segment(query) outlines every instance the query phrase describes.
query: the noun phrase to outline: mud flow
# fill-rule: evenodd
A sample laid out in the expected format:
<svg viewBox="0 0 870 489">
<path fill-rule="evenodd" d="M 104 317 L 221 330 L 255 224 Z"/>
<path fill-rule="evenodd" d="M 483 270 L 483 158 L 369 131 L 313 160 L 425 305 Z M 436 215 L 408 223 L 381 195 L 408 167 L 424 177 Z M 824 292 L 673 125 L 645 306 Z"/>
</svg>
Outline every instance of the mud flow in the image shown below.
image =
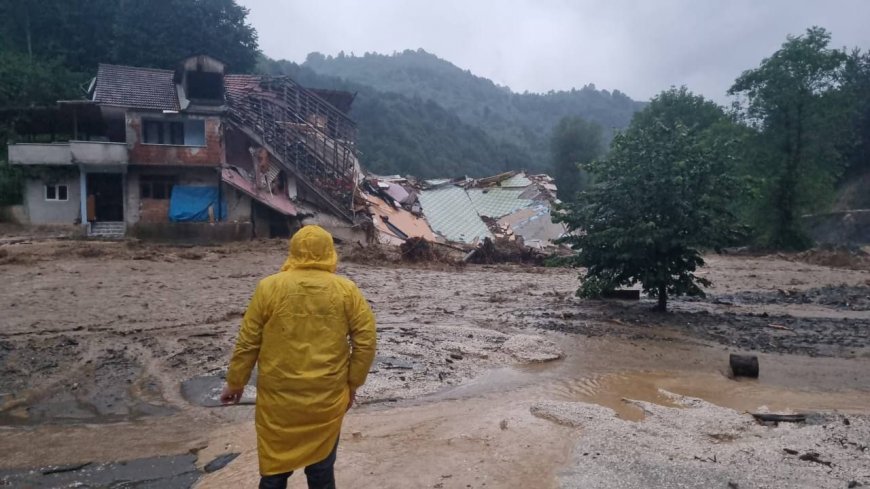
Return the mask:
<svg viewBox="0 0 870 489">
<path fill-rule="evenodd" d="M 714 284 L 705 300 L 674 300 L 669 315 L 650 313 L 651 302 L 581 301 L 575 297 L 576 271 L 510 265 L 408 266 L 390 262 L 343 263 L 338 270 L 358 283 L 378 317 L 378 355 L 346 421 L 339 455 L 338 484 L 357 488 L 458 487 L 608 487 L 560 480 L 561 473 L 591 473 L 604 466 L 584 459 L 582 444 L 600 443 L 600 456 L 629 461 L 633 444 L 611 445 L 622 438 L 595 435 L 604 426 L 613 433 L 653 433 L 660 440 L 688 438 L 701 460 L 713 459 L 709 432 L 738 446 L 741 432 L 780 448 L 826 451 L 836 440 L 810 428 L 758 433 L 748 412 L 811 412 L 850 417 L 852 433 L 835 433 L 847 445 L 863 436 L 870 402 L 870 315 L 867 299 L 870 271 L 837 269 L 776 257 L 713 257 L 703 271 Z M 275 241 L 192 249 L 111 243 L 38 243 L 9 246 L 0 274 L 0 440 L 0 484 L 25 487 L 254 487 L 257 479 L 256 439 L 252 428 L 256 390 L 249 387 L 241 406 L 222 407 L 217 399 L 245 307 L 258 280 L 281 267 L 287 243 Z M 813 479 L 800 459 L 788 468 L 820 487 L 845 487 L 849 477 L 870 484 L 849 472 L 851 451 L 836 455 L 830 480 Z M 758 354 L 762 374 L 758 380 L 730 379 L 727 361 L 729 353 Z M 774 456 L 754 446 L 745 448 L 758 457 L 733 460 L 733 466 L 775 467 Z M 676 467 L 666 456 L 654 470 L 671 475 Z M 795 437 L 785 441 L 765 439 L 780 433 Z M 718 480 L 708 487 L 727 487 L 727 480 Z M 684 415 L 691 423 L 670 422 Z"/>
</svg>

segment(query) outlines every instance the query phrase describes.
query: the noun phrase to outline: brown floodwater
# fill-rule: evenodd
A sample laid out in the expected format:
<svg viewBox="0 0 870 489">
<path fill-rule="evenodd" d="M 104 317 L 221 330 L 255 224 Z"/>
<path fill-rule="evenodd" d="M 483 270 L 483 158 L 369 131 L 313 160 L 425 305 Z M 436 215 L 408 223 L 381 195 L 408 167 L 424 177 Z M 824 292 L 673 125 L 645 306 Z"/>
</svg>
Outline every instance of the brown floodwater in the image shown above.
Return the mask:
<svg viewBox="0 0 870 489">
<path fill-rule="evenodd" d="M 625 400 L 644 401 L 671 407 L 680 407 L 668 393 L 702 399 L 713 404 L 743 412 L 837 412 L 855 414 L 870 414 L 870 360 L 863 358 L 850 360 L 773 354 L 760 355 L 761 374 L 759 379 L 733 378 L 728 373 L 728 352 L 720 348 L 676 342 L 653 342 L 633 343 L 612 339 L 601 341 L 562 336 L 560 340 L 566 351 L 565 358 L 554 362 L 494 369 L 467 383 L 423 398 L 414 403 L 468 398 L 500 396 L 587 402 L 611 408 L 623 419 L 637 421 L 644 418 L 643 409 Z"/>
</svg>

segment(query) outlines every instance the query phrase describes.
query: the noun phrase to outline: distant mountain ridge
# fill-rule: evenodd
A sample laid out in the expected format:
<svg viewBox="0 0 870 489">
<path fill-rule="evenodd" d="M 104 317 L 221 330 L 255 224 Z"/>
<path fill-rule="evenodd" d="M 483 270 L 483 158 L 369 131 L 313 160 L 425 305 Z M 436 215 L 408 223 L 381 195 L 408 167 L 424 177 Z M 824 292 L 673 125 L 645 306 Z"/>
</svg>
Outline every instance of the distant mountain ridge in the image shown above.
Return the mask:
<svg viewBox="0 0 870 489">
<path fill-rule="evenodd" d="M 366 53 L 362 56 L 340 54 L 334 57 L 311 52 L 302 65 L 284 61 L 262 60 L 259 67 L 260 72 L 291 75 L 307 86 L 348 90 L 359 92 L 352 113 L 360 128 L 359 146 L 362 152 L 362 163 L 373 171 L 383 173 L 409 173 L 424 177 L 439 176 L 482 176 L 510 169 L 525 169 L 538 172 L 550 172 L 549 138 L 552 129 L 564 116 L 581 116 L 602 126 L 608 140 L 614 130 L 626 127 L 634 113 L 645 105 L 616 90 L 611 92 L 588 85 L 579 90 L 552 91 L 545 94 L 517 93 L 420 49 L 387 55 Z"/>
</svg>

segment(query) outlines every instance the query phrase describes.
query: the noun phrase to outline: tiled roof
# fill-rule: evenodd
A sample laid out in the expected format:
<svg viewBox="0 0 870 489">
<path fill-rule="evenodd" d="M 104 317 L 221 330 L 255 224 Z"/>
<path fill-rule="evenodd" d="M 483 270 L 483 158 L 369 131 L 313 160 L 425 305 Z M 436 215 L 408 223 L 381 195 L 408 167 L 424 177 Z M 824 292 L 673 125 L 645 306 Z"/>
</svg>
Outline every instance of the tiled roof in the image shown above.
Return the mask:
<svg viewBox="0 0 870 489">
<path fill-rule="evenodd" d="M 468 243 L 492 236 L 488 228 L 477 213 L 465 189 L 450 185 L 440 188 L 422 191 L 418 197 L 424 214 L 433 230 L 450 241 Z"/>
<path fill-rule="evenodd" d="M 94 103 L 125 107 L 170 110 L 179 110 L 179 103 L 175 84 L 173 80 L 174 72 L 167 70 L 104 64 L 99 64 L 94 95 Z"/>
</svg>

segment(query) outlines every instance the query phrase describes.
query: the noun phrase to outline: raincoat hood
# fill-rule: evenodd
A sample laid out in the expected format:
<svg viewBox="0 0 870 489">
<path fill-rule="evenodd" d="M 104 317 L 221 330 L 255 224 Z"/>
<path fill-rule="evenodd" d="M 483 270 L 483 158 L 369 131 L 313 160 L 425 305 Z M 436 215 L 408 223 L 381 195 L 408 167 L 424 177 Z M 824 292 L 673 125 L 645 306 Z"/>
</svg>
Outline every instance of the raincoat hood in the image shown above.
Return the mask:
<svg viewBox="0 0 870 489">
<path fill-rule="evenodd" d="M 331 234 L 319 226 L 313 225 L 306 225 L 292 236 L 289 246 L 289 255 L 281 269 L 283 271 L 303 269 L 315 269 L 335 273 L 338 259 Z"/>
</svg>

